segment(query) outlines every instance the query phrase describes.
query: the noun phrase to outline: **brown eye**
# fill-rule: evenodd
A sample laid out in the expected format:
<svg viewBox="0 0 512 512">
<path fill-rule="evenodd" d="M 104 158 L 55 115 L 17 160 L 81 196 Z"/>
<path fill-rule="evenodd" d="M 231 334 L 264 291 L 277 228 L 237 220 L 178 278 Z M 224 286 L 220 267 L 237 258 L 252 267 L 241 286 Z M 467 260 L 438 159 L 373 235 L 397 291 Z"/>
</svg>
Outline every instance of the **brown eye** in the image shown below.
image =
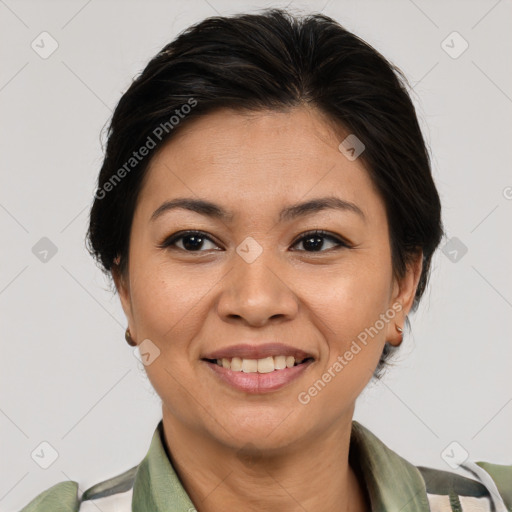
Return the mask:
<svg viewBox="0 0 512 512">
<path fill-rule="evenodd" d="M 206 233 L 199 231 L 183 231 L 174 234 L 166 238 L 163 242 L 158 245 L 159 248 L 178 249 L 187 252 L 203 252 L 207 250 L 218 249 L 218 247 Z M 325 252 L 330 249 L 338 247 L 351 248 L 347 242 L 340 238 L 327 232 L 316 230 L 305 234 L 292 245 L 295 246 L 302 243 L 304 248 L 299 250 L 307 252 Z M 325 244 L 326 239 L 335 245 L 326 249 Z M 206 243 L 211 243 L 214 247 L 205 247 Z"/>
<path fill-rule="evenodd" d="M 187 231 L 173 234 L 157 246 L 163 248 L 176 248 L 188 252 L 203 252 L 204 246 L 208 241 L 217 247 L 207 235 L 200 231 Z M 177 244 L 181 241 L 181 247 Z M 212 248 L 208 248 L 205 250 L 209 250 Z"/>
<path fill-rule="evenodd" d="M 334 247 L 340 247 L 340 246 L 348 248 L 349 246 L 348 244 L 339 238 L 324 231 L 314 231 L 302 236 L 294 245 L 297 245 L 302 242 L 305 252 L 323 252 L 326 250 L 324 246 L 324 241 L 328 239 L 334 243 Z"/>
</svg>

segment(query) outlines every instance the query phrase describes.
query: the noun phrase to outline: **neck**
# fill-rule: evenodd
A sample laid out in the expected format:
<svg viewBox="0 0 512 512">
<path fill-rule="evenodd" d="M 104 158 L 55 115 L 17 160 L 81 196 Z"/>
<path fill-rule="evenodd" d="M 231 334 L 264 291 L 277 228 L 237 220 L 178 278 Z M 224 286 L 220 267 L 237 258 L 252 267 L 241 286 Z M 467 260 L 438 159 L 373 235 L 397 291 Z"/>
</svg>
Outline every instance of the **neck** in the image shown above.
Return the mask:
<svg viewBox="0 0 512 512">
<path fill-rule="evenodd" d="M 243 510 L 247 511 L 276 510 L 283 512 L 303 512 L 307 510 L 324 510 L 336 512 L 364 512 L 371 510 L 363 487 L 349 463 L 349 453 L 352 415 L 341 424 L 337 424 L 330 430 L 296 443 L 293 448 L 281 448 L 260 452 L 255 445 L 249 443 L 242 449 L 235 449 L 207 436 L 204 432 L 194 431 L 182 424 L 164 408 L 163 421 L 166 448 L 174 468 L 198 512 L 218 512 L 228 510 Z"/>
</svg>

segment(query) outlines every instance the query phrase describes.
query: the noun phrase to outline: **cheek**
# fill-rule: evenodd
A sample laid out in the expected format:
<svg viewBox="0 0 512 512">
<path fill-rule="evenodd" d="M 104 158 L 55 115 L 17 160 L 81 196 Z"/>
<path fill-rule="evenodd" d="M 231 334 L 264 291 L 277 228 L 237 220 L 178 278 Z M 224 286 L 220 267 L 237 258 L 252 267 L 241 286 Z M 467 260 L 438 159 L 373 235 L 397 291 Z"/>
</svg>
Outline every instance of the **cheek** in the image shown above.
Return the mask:
<svg viewBox="0 0 512 512">
<path fill-rule="evenodd" d="M 324 335 L 327 341 L 328 354 L 326 358 L 328 367 L 332 367 L 340 355 L 342 360 L 344 378 L 355 381 L 371 377 L 380 357 L 386 338 L 386 330 L 389 319 L 382 320 L 389 306 L 391 271 L 384 266 L 379 268 L 364 264 L 364 267 L 350 269 L 343 275 L 333 279 L 317 303 L 316 309 L 321 315 Z"/>
<path fill-rule="evenodd" d="M 156 356 L 144 368 L 153 387 L 167 408 L 184 422 L 188 421 L 186 412 L 190 407 L 190 340 L 194 339 L 203 320 L 202 316 L 201 298 L 206 299 L 205 295 L 212 285 L 184 272 L 174 271 L 159 264 L 150 265 L 146 263 L 145 267 L 134 273 L 134 284 L 131 288 L 133 314 L 139 340 L 150 339 L 156 346 Z"/>
<path fill-rule="evenodd" d="M 328 281 L 328 285 L 324 285 L 322 291 L 315 292 L 317 299 L 318 310 L 325 311 L 327 321 L 335 332 L 343 337 L 357 335 L 354 329 L 363 329 L 373 324 L 388 306 L 391 290 L 391 265 L 373 266 L 361 260 L 358 264 L 345 267 L 335 275 L 334 272 Z"/>
<path fill-rule="evenodd" d="M 161 350 L 176 349 L 179 345 L 181 340 L 187 340 L 187 333 L 194 330 L 194 326 L 201 322 L 202 307 L 203 301 L 208 300 L 208 293 L 218 279 L 212 272 L 199 273 L 197 269 L 189 268 L 173 268 L 169 265 L 158 263 L 151 264 L 151 260 L 146 260 L 145 265 L 135 272 L 134 284 L 131 289 L 133 315 L 140 336 L 151 339 L 161 346 Z"/>
<path fill-rule="evenodd" d="M 335 417 L 340 411 L 350 408 L 370 380 L 376 368 L 386 340 L 386 323 L 381 320 L 381 316 L 386 310 L 389 291 L 385 283 L 374 279 L 361 279 L 356 282 L 349 278 L 347 281 L 341 280 L 331 288 L 330 293 L 323 296 L 318 311 L 323 311 L 322 322 L 323 335 L 327 342 L 323 356 L 323 362 L 314 376 L 304 387 L 298 397 L 299 402 L 307 405 L 312 417 L 318 415 Z"/>
</svg>

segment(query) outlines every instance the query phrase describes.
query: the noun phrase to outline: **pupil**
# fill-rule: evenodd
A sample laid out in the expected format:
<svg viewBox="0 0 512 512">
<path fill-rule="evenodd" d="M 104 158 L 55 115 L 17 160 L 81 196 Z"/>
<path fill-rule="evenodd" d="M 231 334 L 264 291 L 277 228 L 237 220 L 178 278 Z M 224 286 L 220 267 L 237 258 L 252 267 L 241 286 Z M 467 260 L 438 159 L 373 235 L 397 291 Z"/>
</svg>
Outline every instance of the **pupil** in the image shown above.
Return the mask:
<svg viewBox="0 0 512 512">
<path fill-rule="evenodd" d="M 203 242 L 203 238 L 199 235 L 188 235 L 183 238 L 183 243 L 184 247 L 188 250 L 195 250 L 201 248 Z M 314 251 L 320 250 L 323 244 L 323 237 L 321 236 L 315 235 L 307 238 L 303 241 L 305 248 Z"/>
<path fill-rule="evenodd" d="M 184 247 L 188 250 L 192 250 L 197 249 L 201 247 L 203 242 L 203 238 L 201 236 L 195 235 L 188 235 L 183 238 L 183 243 Z M 188 241 L 193 241 L 190 243 L 186 241 Z"/>
<path fill-rule="evenodd" d="M 305 239 L 304 241 L 304 245 L 307 250 L 308 247 L 314 251 L 321 249 L 321 248 L 323 244 L 323 237 L 316 235 Z"/>
</svg>

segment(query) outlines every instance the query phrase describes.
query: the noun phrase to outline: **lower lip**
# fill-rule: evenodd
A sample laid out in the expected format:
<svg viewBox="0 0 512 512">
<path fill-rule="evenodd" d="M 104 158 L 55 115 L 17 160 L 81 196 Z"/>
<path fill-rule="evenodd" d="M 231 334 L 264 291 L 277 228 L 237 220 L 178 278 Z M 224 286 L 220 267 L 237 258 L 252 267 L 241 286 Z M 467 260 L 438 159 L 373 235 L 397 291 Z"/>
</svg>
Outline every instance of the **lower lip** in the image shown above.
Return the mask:
<svg viewBox="0 0 512 512">
<path fill-rule="evenodd" d="M 310 360 L 301 364 L 288 368 L 267 373 L 247 373 L 240 371 L 233 371 L 208 361 L 204 361 L 222 380 L 238 390 L 248 393 L 259 394 L 277 390 L 283 387 L 299 377 L 314 361 Z"/>
</svg>

